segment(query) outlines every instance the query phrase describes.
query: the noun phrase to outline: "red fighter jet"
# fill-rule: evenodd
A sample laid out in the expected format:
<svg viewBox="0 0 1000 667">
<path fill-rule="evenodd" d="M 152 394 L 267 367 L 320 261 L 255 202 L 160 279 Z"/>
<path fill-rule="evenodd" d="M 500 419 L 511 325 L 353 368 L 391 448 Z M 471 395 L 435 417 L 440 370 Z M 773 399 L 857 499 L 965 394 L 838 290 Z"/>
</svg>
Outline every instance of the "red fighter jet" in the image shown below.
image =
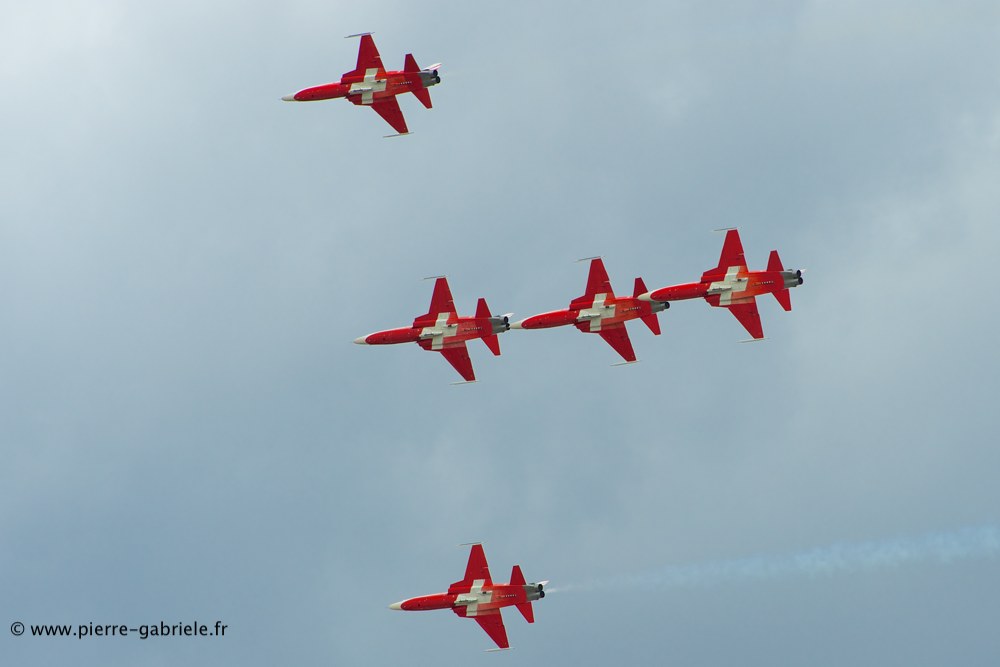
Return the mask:
<svg viewBox="0 0 1000 667">
<path fill-rule="evenodd" d="M 396 96 L 411 91 L 427 109 L 432 107 L 431 98 L 427 89 L 441 81 L 438 71 L 440 63 L 421 69 L 411 54 L 406 54 L 403 71 L 386 71 L 370 33 L 361 33 L 347 37 L 361 37 L 356 69 L 342 75 L 340 81 L 305 89 L 281 99 L 285 101 L 314 101 L 345 97 L 355 105 L 370 106 L 402 136 L 409 133 Z"/>
<path fill-rule="evenodd" d="M 510 582 L 506 584 L 493 583 L 482 546 L 478 543 L 472 545 L 464 580 L 453 583 L 446 592 L 412 598 L 392 604 L 389 608 L 394 610 L 417 611 L 443 609 L 452 609 L 458 616 L 474 619 L 494 641 L 500 649 L 508 649 L 509 645 L 500 609 L 504 607 L 515 605 L 529 624 L 535 622 L 531 602 L 545 597 L 544 586 L 549 582 L 527 583 L 518 565 L 513 566 Z"/>
<path fill-rule="evenodd" d="M 641 319 L 655 335 L 660 335 L 660 328 L 656 313 L 670 307 L 668 303 L 640 301 L 637 297 L 648 290 L 641 278 L 635 278 L 634 297 L 615 296 L 601 258 L 592 258 L 585 295 L 571 301 L 568 309 L 548 312 L 530 317 L 510 325 L 516 329 L 536 329 L 556 327 L 572 324 L 585 333 L 597 333 L 607 342 L 629 363 L 637 361 L 625 325 L 628 320 Z"/>
<path fill-rule="evenodd" d="M 475 382 L 475 375 L 465 341 L 481 339 L 496 357 L 501 354 L 497 334 L 508 331 L 510 314 L 502 316 L 492 316 L 484 298 L 479 298 L 475 317 L 461 317 L 457 315 L 449 285 L 445 277 L 437 277 L 431 301 L 429 312 L 416 318 L 411 326 L 377 332 L 355 339 L 357 345 L 382 345 L 415 342 L 425 349 L 440 352 L 467 382 Z"/>
<path fill-rule="evenodd" d="M 803 284 L 802 270 L 785 271 L 776 250 L 771 250 L 767 268 L 763 271 L 748 271 L 738 230 L 728 229 L 718 266 L 705 272 L 699 282 L 673 285 L 642 294 L 639 298 L 654 303 L 664 303 L 677 300 L 703 297 L 711 306 L 728 308 L 754 339 L 763 339 L 763 332 L 755 299 L 757 295 L 772 294 L 786 312 L 791 310 L 789 288 Z"/>
</svg>

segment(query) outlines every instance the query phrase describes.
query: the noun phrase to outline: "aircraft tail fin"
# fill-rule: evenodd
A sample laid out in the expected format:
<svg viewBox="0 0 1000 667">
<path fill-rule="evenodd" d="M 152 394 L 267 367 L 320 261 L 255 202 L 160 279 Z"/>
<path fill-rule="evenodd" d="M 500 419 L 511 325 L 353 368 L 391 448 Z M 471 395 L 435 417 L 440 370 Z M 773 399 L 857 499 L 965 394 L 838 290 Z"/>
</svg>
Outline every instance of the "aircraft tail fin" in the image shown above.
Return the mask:
<svg viewBox="0 0 1000 667">
<path fill-rule="evenodd" d="M 637 298 L 648 291 L 644 282 L 641 277 L 637 277 L 635 280 L 633 297 Z"/>
<path fill-rule="evenodd" d="M 411 91 L 425 107 L 429 109 L 432 108 L 432 103 L 429 92 L 427 88 L 412 89 Z"/>
<path fill-rule="evenodd" d="M 404 62 L 404 72 L 411 75 L 413 75 L 407 78 L 411 81 L 418 81 L 421 70 L 412 54 L 406 54 Z M 421 87 L 410 90 L 427 109 L 432 108 L 432 102 L 427 88 Z"/>
<path fill-rule="evenodd" d="M 767 267 L 767 271 L 784 271 L 783 266 L 778 254 L 777 250 L 772 250 L 769 256 L 769 259 Z"/>
<path fill-rule="evenodd" d="M 531 602 L 524 602 L 522 603 L 518 603 L 516 606 L 518 610 L 522 615 L 528 623 L 534 623 L 533 610 Z"/>
<path fill-rule="evenodd" d="M 518 564 L 514 565 L 512 569 L 510 581 L 510 586 L 525 586 L 527 582 Z M 521 603 L 515 604 L 518 610 L 529 624 L 534 622 L 533 609 L 530 601 L 526 601 Z"/>
<path fill-rule="evenodd" d="M 477 309 L 475 315 L 476 319 L 490 318 L 492 315 L 488 306 L 484 298 L 479 298 L 477 305 Z"/>
<path fill-rule="evenodd" d="M 641 317 L 642 322 L 651 330 L 654 335 L 660 335 L 661 331 L 657 315 L 654 312 Z"/>
<path fill-rule="evenodd" d="M 477 320 L 489 320 L 493 317 L 484 298 L 479 298 L 475 315 Z M 501 354 L 498 336 L 494 333 L 482 338 L 483 342 L 496 357 Z M 493 326 L 488 321 L 486 326 Z"/>
<path fill-rule="evenodd" d="M 642 322 L 651 330 L 654 335 L 660 335 L 661 331 L 657 315 L 652 310 L 650 303 L 644 301 L 642 305 L 644 313 L 641 317 Z M 638 298 L 639 296 L 648 292 L 646 285 L 641 277 L 636 277 L 634 285 L 634 292 L 633 297 Z"/>
<path fill-rule="evenodd" d="M 496 357 L 501 355 L 499 340 L 496 334 L 491 334 L 491 335 L 483 337 L 483 341 L 490 350 Z"/>
<path fill-rule="evenodd" d="M 773 292 L 774 297 L 785 311 L 790 311 L 792 307 L 790 300 L 790 295 L 789 290 L 786 288 Z"/>
</svg>

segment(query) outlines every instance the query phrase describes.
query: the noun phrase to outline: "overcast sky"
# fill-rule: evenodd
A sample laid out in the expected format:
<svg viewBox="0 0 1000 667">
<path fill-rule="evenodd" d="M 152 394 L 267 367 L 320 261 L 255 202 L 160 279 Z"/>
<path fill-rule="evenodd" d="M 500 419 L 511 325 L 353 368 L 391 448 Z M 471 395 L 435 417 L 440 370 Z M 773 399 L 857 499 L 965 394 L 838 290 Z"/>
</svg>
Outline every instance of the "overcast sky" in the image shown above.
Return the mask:
<svg viewBox="0 0 1000 667">
<path fill-rule="evenodd" d="M 995 2 L 545 3 L 392 2 L 162 3 L 36 0 L 0 4 L 0 589 L 0 661 L 7 665 L 429 664 L 445 657 L 470 663 L 597 665 L 644 661 L 686 665 L 995 665 L 1000 651 L 1000 527 L 996 250 L 1000 245 L 1000 7 Z M 679 302 L 661 316 L 662 336 L 628 325 L 640 363 L 626 368 L 605 342 L 570 328 L 504 333 L 501 358 L 470 342 L 478 383 L 460 387 L 449 364 L 414 345 L 360 348 L 354 337 L 411 322 L 430 302 L 429 275 L 448 274 L 459 311 L 471 315 L 478 297 L 518 318 L 565 306 L 584 291 L 587 257 L 600 254 L 619 293 L 641 274 L 650 288 L 694 280 L 718 262 L 723 227 L 739 226 L 751 268 L 764 268 L 770 249 L 807 273 L 786 314 L 770 296 L 758 301 L 767 342 L 749 345 L 736 318 L 701 301 Z M 447 611 L 405 615 L 385 607 L 402 598 L 441 591 L 464 574 L 468 541 L 483 540 L 495 579 L 506 581 L 514 562 L 556 591 L 535 605 L 535 625 L 504 613 L 513 652 L 493 656 L 485 632 Z M 413 136 L 398 139 L 376 114 L 341 100 L 290 105 L 279 98 L 353 70 L 360 31 L 372 31 L 387 67 L 444 62 L 429 112 L 408 94 L 399 100 Z M 220 639 L 45 639 L 10 635 L 8 624 L 206 622 L 230 625 Z"/>
</svg>

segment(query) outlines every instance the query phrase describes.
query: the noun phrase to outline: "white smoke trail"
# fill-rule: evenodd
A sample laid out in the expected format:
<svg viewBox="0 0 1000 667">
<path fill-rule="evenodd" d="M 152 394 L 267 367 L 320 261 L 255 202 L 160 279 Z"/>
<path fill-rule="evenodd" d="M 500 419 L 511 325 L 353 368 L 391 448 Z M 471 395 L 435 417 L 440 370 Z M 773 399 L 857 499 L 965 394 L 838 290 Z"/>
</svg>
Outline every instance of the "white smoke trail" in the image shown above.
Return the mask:
<svg viewBox="0 0 1000 667">
<path fill-rule="evenodd" d="M 665 567 L 631 575 L 620 575 L 592 581 L 546 588 L 546 592 L 582 592 L 616 588 L 655 588 L 668 589 L 704 587 L 746 581 L 754 581 L 793 577 L 816 577 L 875 570 L 928 561 L 948 564 L 963 560 L 1000 556 L 1000 526 L 988 525 L 964 528 L 953 532 L 928 534 L 920 537 L 853 543 L 843 543 L 785 555 L 760 555 L 739 559 Z"/>
</svg>

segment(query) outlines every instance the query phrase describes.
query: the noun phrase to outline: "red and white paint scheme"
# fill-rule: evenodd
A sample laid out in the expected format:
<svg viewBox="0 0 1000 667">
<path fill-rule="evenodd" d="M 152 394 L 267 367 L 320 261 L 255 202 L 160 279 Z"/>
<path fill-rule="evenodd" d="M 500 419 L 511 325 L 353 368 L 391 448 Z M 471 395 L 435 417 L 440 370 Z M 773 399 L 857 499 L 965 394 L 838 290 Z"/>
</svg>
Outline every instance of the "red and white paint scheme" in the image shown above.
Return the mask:
<svg viewBox="0 0 1000 667">
<path fill-rule="evenodd" d="M 440 63 L 421 69 L 411 54 L 406 54 L 403 71 L 386 71 L 370 33 L 361 33 L 350 37 L 361 37 L 356 69 L 344 74 L 338 82 L 308 88 L 281 98 L 285 101 L 314 101 L 338 98 L 346 98 L 355 105 L 369 106 L 391 125 L 400 136 L 409 133 L 396 96 L 411 91 L 427 109 L 432 107 L 428 88 L 441 82 L 438 70 Z"/>
<path fill-rule="evenodd" d="M 585 294 L 571 302 L 568 309 L 548 312 L 533 316 L 512 324 L 511 329 L 541 329 L 573 324 L 583 332 L 598 334 L 607 342 L 629 363 L 636 362 L 636 357 L 625 324 L 628 320 L 641 319 L 655 335 L 660 335 L 660 328 L 656 313 L 670 307 L 667 303 L 641 301 L 637 297 L 648 290 L 641 278 L 635 278 L 634 297 L 615 296 L 601 258 L 592 258 Z"/>
<path fill-rule="evenodd" d="M 467 382 L 475 382 L 475 375 L 465 341 L 481 339 L 496 357 L 501 354 L 497 334 L 508 331 L 510 314 L 502 316 L 492 316 L 484 298 L 479 298 L 475 317 L 460 317 L 457 313 L 446 277 L 437 277 L 428 313 L 417 317 L 411 326 L 377 332 L 355 339 L 357 345 L 382 345 L 415 342 L 426 350 L 439 351 Z"/>
<path fill-rule="evenodd" d="M 508 649 L 509 645 L 500 609 L 504 607 L 515 606 L 529 624 L 534 622 L 533 609 L 531 603 L 545 597 L 544 586 L 549 582 L 527 583 L 518 565 L 514 565 L 509 583 L 493 583 L 482 545 L 477 543 L 472 546 L 464 578 L 450 586 L 447 592 L 407 599 L 388 606 L 393 610 L 416 611 L 451 609 L 459 616 L 474 619 L 494 641 L 500 649 Z"/>
<path fill-rule="evenodd" d="M 763 333 L 755 298 L 760 295 L 772 294 L 786 312 L 791 310 L 789 288 L 803 284 L 802 270 L 785 270 L 776 250 L 771 251 L 766 271 L 748 271 L 738 230 L 728 229 L 718 266 L 705 272 L 699 282 L 673 285 L 642 294 L 639 298 L 654 303 L 665 303 L 678 300 L 704 298 L 711 306 L 728 308 L 754 339 L 763 339 Z"/>
</svg>

